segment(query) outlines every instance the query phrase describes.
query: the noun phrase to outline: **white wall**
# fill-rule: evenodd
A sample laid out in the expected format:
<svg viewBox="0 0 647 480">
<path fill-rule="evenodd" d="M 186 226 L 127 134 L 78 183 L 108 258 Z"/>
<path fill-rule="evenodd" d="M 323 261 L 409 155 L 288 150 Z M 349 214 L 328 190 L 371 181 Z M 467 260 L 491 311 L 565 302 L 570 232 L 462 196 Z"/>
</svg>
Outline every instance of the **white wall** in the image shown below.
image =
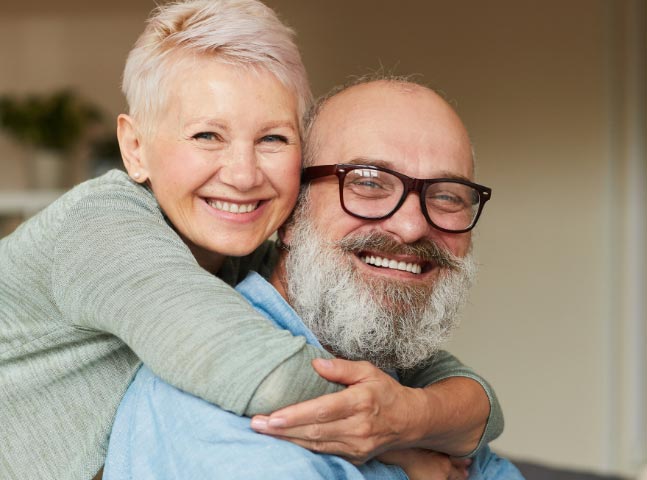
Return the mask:
<svg viewBox="0 0 647 480">
<path fill-rule="evenodd" d="M 647 454 L 645 327 L 645 170 L 645 0 L 455 0 L 451 2 L 436 0 L 268 0 L 296 30 L 316 93 L 322 93 L 351 73 L 364 73 L 381 65 L 397 73 L 417 73 L 452 98 L 471 132 L 478 154 L 478 180 L 495 190 L 474 237 L 482 274 L 451 349 L 493 382 L 506 412 L 507 430 L 494 446 L 509 455 L 556 465 L 600 471 L 635 472 Z M 99 7 L 99 15 L 81 0 L 30 0 L 0 12 L 0 92 L 9 88 L 25 91 L 71 83 L 115 114 L 124 106 L 117 88 L 123 60 L 153 1 L 114 2 Z M 22 182 L 18 167 L 12 167 L 5 140 L 0 139 L 0 188 L 15 186 Z"/>
</svg>

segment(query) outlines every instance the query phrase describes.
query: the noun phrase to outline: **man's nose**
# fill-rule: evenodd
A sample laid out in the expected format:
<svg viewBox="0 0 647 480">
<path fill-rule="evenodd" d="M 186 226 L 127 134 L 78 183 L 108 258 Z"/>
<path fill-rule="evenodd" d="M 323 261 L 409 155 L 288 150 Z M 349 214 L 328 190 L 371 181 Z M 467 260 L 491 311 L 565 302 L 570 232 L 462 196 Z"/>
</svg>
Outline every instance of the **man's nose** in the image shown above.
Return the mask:
<svg viewBox="0 0 647 480">
<path fill-rule="evenodd" d="M 418 195 L 414 193 L 410 193 L 407 197 L 402 205 L 394 215 L 382 221 L 382 228 L 396 237 L 404 243 L 412 243 L 428 236 L 432 227 L 427 221 L 422 212 L 420 202 Z"/>
<path fill-rule="evenodd" d="M 238 145 L 231 147 L 230 151 L 220 168 L 218 174 L 220 181 L 240 191 L 248 191 L 262 184 L 263 180 L 263 173 L 259 165 L 257 154 L 253 146 Z"/>
</svg>

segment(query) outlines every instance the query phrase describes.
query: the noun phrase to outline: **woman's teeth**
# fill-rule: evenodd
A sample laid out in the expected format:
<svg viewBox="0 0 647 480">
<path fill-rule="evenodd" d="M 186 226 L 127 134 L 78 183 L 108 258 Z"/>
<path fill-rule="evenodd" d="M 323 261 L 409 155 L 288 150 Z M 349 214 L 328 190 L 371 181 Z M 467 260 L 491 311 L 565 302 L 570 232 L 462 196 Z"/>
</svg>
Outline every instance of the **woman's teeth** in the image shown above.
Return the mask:
<svg viewBox="0 0 647 480">
<path fill-rule="evenodd" d="M 387 268 L 410 272 L 416 274 L 421 274 L 422 268 L 419 264 L 413 263 L 406 263 L 401 261 L 399 262 L 395 260 L 374 256 L 366 256 L 361 259 L 367 264 Z"/>
<path fill-rule="evenodd" d="M 214 208 L 218 210 L 230 213 L 248 213 L 254 211 L 258 206 L 258 202 L 246 204 L 238 204 L 224 201 L 216 200 L 207 200 L 207 203 Z"/>
</svg>

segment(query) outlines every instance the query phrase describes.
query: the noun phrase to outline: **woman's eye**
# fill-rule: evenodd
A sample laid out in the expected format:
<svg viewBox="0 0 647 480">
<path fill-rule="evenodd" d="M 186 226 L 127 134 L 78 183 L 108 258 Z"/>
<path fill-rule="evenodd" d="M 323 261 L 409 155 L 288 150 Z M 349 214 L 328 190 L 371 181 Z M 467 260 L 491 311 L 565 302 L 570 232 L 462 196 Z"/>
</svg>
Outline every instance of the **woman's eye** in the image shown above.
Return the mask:
<svg viewBox="0 0 647 480">
<path fill-rule="evenodd" d="M 282 135 L 275 134 L 273 135 L 265 135 L 261 140 L 262 142 L 271 143 L 278 143 L 276 142 L 284 143 L 288 143 L 288 138 Z"/>
<path fill-rule="evenodd" d="M 200 140 L 209 140 L 209 141 L 213 140 L 217 140 L 219 137 L 216 133 L 212 132 L 200 132 L 192 136 L 193 139 Z"/>
</svg>

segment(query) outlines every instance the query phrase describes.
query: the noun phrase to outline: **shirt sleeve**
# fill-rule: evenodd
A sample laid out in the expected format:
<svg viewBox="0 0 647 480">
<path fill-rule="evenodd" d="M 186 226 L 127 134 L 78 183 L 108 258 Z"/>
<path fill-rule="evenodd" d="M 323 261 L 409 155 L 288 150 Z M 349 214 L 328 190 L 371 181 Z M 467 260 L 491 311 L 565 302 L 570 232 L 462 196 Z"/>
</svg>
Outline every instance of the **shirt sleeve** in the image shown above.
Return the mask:
<svg viewBox="0 0 647 480">
<path fill-rule="evenodd" d="M 181 478 L 243 480 L 253 478 L 265 478 L 287 480 L 406 480 L 406 475 L 399 467 L 383 464 L 373 460 L 362 466 L 355 466 L 340 457 L 314 453 L 292 443 L 254 432 L 249 426 L 249 419 L 237 416 L 179 390 L 164 382 L 143 366 L 139 371 L 120 405 L 111 436 L 103 479 L 111 480 L 151 478 L 160 479 Z"/>
<path fill-rule="evenodd" d="M 469 367 L 463 364 L 454 356 L 448 352 L 441 350 L 426 364 L 416 369 L 398 372 L 402 384 L 410 387 L 421 388 L 451 377 L 467 377 L 479 383 L 484 390 L 490 402 L 490 411 L 484 432 L 475 450 L 470 453 L 465 457 L 474 456 L 482 447 L 501 435 L 504 427 L 504 419 L 502 410 L 494 390 L 486 380 L 475 372 Z"/>
<path fill-rule="evenodd" d="M 165 220 L 151 194 L 140 187 L 129 185 L 111 185 L 83 197 L 68 208 L 60 224 L 50 279 L 54 300 L 66 320 L 76 328 L 113 334 L 123 340 L 150 369 L 167 382 L 237 414 L 245 411 L 260 384 L 267 378 L 287 371 L 291 373 L 310 359 L 318 355 L 318 350 L 305 344 L 305 340 L 275 328 L 228 285 L 200 267 L 186 246 Z M 298 376 L 291 379 L 290 399 L 301 401 L 327 393 L 336 387 L 320 377 L 311 369 L 298 368 Z M 285 403 L 278 401 L 274 406 L 270 400 L 267 409 L 279 408 Z"/>
</svg>

